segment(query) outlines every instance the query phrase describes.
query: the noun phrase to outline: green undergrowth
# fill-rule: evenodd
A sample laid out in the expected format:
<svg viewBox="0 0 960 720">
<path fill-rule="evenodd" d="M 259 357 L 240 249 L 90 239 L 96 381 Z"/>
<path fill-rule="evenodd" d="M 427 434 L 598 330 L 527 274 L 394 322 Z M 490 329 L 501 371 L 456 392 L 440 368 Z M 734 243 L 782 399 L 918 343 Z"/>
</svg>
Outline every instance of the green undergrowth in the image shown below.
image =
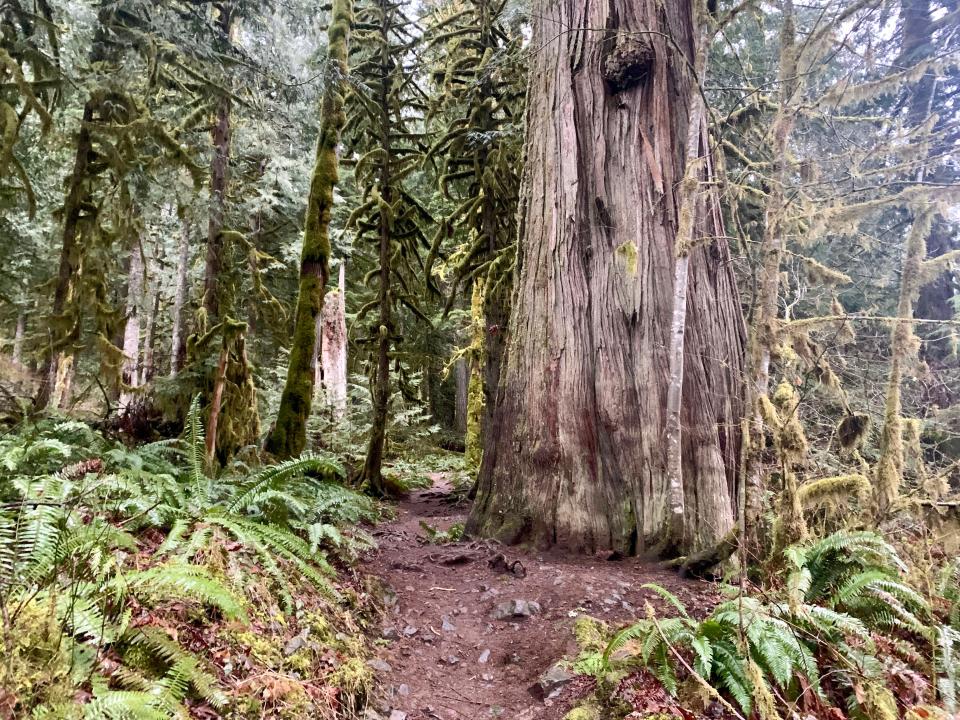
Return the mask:
<svg viewBox="0 0 960 720">
<path fill-rule="evenodd" d="M 703 713 L 711 704 L 730 717 L 770 719 L 792 717 L 888 720 L 948 717 L 957 712 L 960 675 L 960 631 L 956 599 L 960 593 L 960 563 L 955 560 L 941 570 L 933 597 L 906 583 L 907 567 L 895 549 L 875 533 L 843 531 L 814 542 L 786 548 L 783 569 L 762 588 L 727 588 L 728 599 L 720 602 L 704 617 L 693 617 L 678 597 L 656 584 L 643 586 L 657 595 L 669 611 L 659 613 L 648 602 L 643 619 L 615 631 L 592 618 L 579 618 L 573 628 L 580 651 L 571 664 L 576 672 L 596 678 L 596 692 L 567 718 L 621 718 L 638 709 L 625 700 L 624 688 L 645 675 L 670 694 L 686 712 Z"/>
<path fill-rule="evenodd" d="M 333 457 L 310 455 L 266 467 L 237 464 L 215 472 L 206 465 L 200 407 L 193 402 L 183 438 L 130 448 L 114 442 L 80 422 L 50 419 L 20 426 L 0 438 L 0 602 L 3 630 L 0 647 L 0 717 L 153 719 L 195 716 L 246 718 L 353 718 L 363 706 L 372 684 L 364 625 L 372 611 L 368 596 L 343 570 L 374 541 L 360 526 L 378 519 L 380 506 L 340 484 L 344 471 Z"/>
</svg>

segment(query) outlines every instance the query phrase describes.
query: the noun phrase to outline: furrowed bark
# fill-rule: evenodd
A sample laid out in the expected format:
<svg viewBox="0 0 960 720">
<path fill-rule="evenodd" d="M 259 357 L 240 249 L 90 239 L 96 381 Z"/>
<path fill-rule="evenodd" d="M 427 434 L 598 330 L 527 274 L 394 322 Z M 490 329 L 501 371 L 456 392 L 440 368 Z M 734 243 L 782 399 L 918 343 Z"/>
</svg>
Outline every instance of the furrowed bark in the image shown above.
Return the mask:
<svg viewBox="0 0 960 720">
<path fill-rule="evenodd" d="M 691 2 L 616 1 L 586 4 L 573 0 L 540 0 L 534 9 L 533 62 L 527 116 L 527 141 L 517 277 L 503 377 L 479 474 L 477 499 L 468 524 L 469 531 L 507 541 L 558 545 L 586 552 L 604 548 L 630 553 L 660 549 L 669 530 L 664 434 L 679 203 L 674 191 L 684 174 L 690 111 L 690 85 L 695 29 Z M 728 253 L 715 213 L 699 213 L 694 223 L 696 247 L 690 251 L 681 411 L 685 522 L 690 532 L 681 551 L 713 546 L 730 531 L 734 521 L 744 341 L 742 317 Z"/>
</svg>

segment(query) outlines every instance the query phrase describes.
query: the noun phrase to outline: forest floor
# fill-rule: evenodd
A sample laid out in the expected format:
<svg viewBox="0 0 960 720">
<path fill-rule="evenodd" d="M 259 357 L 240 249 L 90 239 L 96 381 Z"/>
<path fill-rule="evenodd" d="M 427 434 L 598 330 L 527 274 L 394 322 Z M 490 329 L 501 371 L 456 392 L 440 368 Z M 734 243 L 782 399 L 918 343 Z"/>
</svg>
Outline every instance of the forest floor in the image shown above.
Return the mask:
<svg viewBox="0 0 960 720">
<path fill-rule="evenodd" d="M 468 507 L 460 502 L 443 473 L 432 476 L 434 487 L 416 492 L 398 505 L 395 519 L 376 528 L 379 549 L 366 558 L 360 570 L 376 577 L 384 584 L 385 611 L 378 641 L 378 657 L 371 661 L 381 686 L 380 698 L 368 715 L 396 720 L 475 720 L 498 717 L 508 720 L 559 720 L 580 697 L 590 692 L 592 681 L 553 667 L 560 659 L 575 657 L 578 651 L 572 630 L 576 617 L 587 615 L 617 626 L 643 616 L 646 603 L 667 612 L 658 595 L 639 586 L 655 582 L 674 593 L 698 616 L 716 602 L 715 588 L 707 583 L 681 579 L 675 572 L 635 559 L 608 560 L 606 555 L 572 557 L 500 546 L 490 541 L 461 541 L 432 545 L 421 522 L 443 532 L 466 519 Z M 552 667 L 548 682 L 539 682 Z"/>
</svg>

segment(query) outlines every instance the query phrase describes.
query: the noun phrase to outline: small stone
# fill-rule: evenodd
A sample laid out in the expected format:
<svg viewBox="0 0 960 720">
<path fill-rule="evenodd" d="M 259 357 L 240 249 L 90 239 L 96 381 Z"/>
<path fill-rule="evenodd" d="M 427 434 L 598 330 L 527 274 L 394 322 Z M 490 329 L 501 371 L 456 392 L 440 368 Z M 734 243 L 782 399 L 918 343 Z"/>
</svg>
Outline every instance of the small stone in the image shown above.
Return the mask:
<svg viewBox="0 0 960 720">
<path fill-rule="evenodd" d="M 575 676 L 570 670 L 558 662 L 552 666 L 539 677 L 538 684 L 542 690 L 545 698 L 554 698 L 560 693 L 564 685 L 571 681 Z"/>
<path fill-rule="evenodd" d="M 494 609 L 491 615 L 494 619 L 501 620 L 512 618 L 524 618 L 541 613 L 541 606 L 535 601 L 530 601 L 519 599 L 499 603 Z"/>
<path fill-rule="evenodd" d="M 417 634 L 418 630 L 417 628 L 411 625 L 407 625 L 403 630 L 403 634 L 407 637 L 411 637 Z"/>
<path fill-rule="evenodd" d="M 372 708 L 368 707 L 364 710 L 363 717 L 362 715 L 363 720 L 383 720 L 383 717 Z"/>
<path fill-rule="evenodd" d="M 455 655 L 450 655 L 445 658 L 445 662 L 451 666 L 456 665 L 460 662 L 460 658 Z"/>
<path fill-rule="evenodd" d="M 393 639 L 397 638 L 398 634 L 396 628 L 392 626 L 388 625 L 382 628 L 381 632 L 381 636 L 385 639 Z"/>
<path fill-rule="evenodd" d="M 553 584 L 555 586 L 559 586 L 561 585 L 563 581 L 562 580 L 559 576 L 554 579 Z"/>
<path fill-rule="evenodd" d="M 407 713 L 395 709 L 390 712 L 389 720 L 406 720 L 407 716 Z"/>
<path fill-rule="evenodd" d="M 495 589 L 489 589 L 481 593 L 480 598 L 481 601 L 486 601 L 490 600 L 499 595 L 499 591 Z"/>
<path fill-rule="evenodd" d="M 411 592 L 415 591 L 415 590 L 414 586 L 408 585 L 406 586 L 405 587 L 405 591 Z"/>
<path fill-rule="evenodd" d="M 307 642 L 310 632 L 310 627 L 305 628 L 298 634 L 292 638 L 285 644 L 283 652 L 285 656 L 289 657 L 301 649 Z"/>
<path fill-rule="evenodd" d="M 410 694 L 410 687 L 406 684 L 401 684 L 397 689 L 397 693 L 401 696 L 405 697 Z"/>
<path fill-rule="evenodd" d="M 456 626 L 451 622 L 448 616 L 442 616 L 442 622 L 441 629 L 445 632 L 452 632 L 456 630 Z"/>
<path fill-rule="evenodd" d="M 492 674 L 486 673 L 481 675 L 482 680 L 486 682 L 491 682 L 494 680 L 494 676 Z"/>
<path fill-rule="evenodd" d="M 380 672 L 392 672 L 392 666 L 384 660 L 377 658 L 369 660 L 367 664 L 372 668 Z"/>
<path fill-rule="evenodd" d="M 506 664 L 519 664 L 523 661 L 520 655 L 516 653 L 511 653 L 506 659 Z"/>
<path fill-rule="evenodd" d="M 484 649 L 481 653 L 478 659 L 478 663 L 482 664 L 486 664 L 488 662 L 491 652 L 489 649 Z"/>
</svg>

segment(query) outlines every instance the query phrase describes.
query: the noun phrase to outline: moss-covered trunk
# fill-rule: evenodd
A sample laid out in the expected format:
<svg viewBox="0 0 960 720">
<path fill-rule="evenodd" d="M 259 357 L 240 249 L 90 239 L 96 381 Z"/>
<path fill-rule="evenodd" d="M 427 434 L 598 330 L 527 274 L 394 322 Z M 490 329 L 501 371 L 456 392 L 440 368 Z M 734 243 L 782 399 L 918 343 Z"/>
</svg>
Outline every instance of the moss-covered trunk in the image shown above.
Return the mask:
<svg viewBox="0 0 960 720">
<path fill-rule="evenodd" d="M 317 340 L 317 322 L 322 312 L 325 287 L 328 279 L 330 250 L 329 227 L 334 199 L 333 191 L 338 179 L 337 148 L 345 121 L 344 96 L 352 7 L 350 0 L 335 0 L 328 32 L 329 54 L 329 72 L 322 99 L 320 132 L 309 196 L 301 257 L 299 290 L 294 322 L 294 330 L 287 375 L 276 422 L 267 441 L 267 450 L 282 459 L 301 453 L 306 445 L 306 426 L 312 407 L 315 379 L 314 359 Z"/>
<path fill-rule="evenodd" d="M 383 11 L 380 32 L 380 78 L 377 101 L 380 107 L 380 127 L 381 157 L 379 165 L 379 180 L 381 209 L 379 215 L 378 286 L 377 302 L 379 317 L 376 362 L 371 384 L 373 403 L 373 414 L 371 432 L 361 480 L 368 483 L 370 491 L 378 495 L 385 493 L 382 472 L 390 394 L 390 350 L 394 326 L 392 315 L 391 282 L 391 222 L 390 207 L 393 201 L 392 186 L 392 158 L 390 99 L 390 83 L 392 62 L 388 35 L 390 31 L 390 14 Z"/>
<path fill-rule="evenodd" d="M 668 337 L 673 305 L 673 275 L 679 208 L 675 192 L 685 165 L 694 27 L 691 2 L 541 0 L 535 3 L 532 69 L 529 97 L 517 284 L 510 321 L 510 342 L 468 529 L 508 541 L 558 545 L 586 551 L 608 548 L 629 553 L 658 547 L 667 526 L 667 489 L 665 480 L 664 419 L 669 372 Z M 734 522 L 744 344 L 743 323 L 727 246 L 715 212 L 700 212 L 694 223 L 697 243 L 690 256 L 682 412 L 684 434 L 682 448 L 687 546 L 694 549 L 713 545 L 728 534 Z"/>
<path fill-rule="evenodd" d="M 52 401 L 55 408 L 63 402 L 67 391 L 65 384 L 70 376 L 73 362 L 73 346 L 80 335 L 80 318 L 68 311 L 76 300 L 84 256 L 84 249 L 81 231 L 83 222 L 95 222 L 96 211 L 87 201 L 90 191 L 90 163 L 94 158 L 91 126 L 101 98 L 95 93 L 85 104 L 77 137 L 73 168 L 68 180 L 68 188 L 63 209 L 62 243 L 48 335 L 43 341 L 43 359 L 38 392 L 34 399 L 34 408 L 40 410 L 45 409 Z"/>
</svg>

